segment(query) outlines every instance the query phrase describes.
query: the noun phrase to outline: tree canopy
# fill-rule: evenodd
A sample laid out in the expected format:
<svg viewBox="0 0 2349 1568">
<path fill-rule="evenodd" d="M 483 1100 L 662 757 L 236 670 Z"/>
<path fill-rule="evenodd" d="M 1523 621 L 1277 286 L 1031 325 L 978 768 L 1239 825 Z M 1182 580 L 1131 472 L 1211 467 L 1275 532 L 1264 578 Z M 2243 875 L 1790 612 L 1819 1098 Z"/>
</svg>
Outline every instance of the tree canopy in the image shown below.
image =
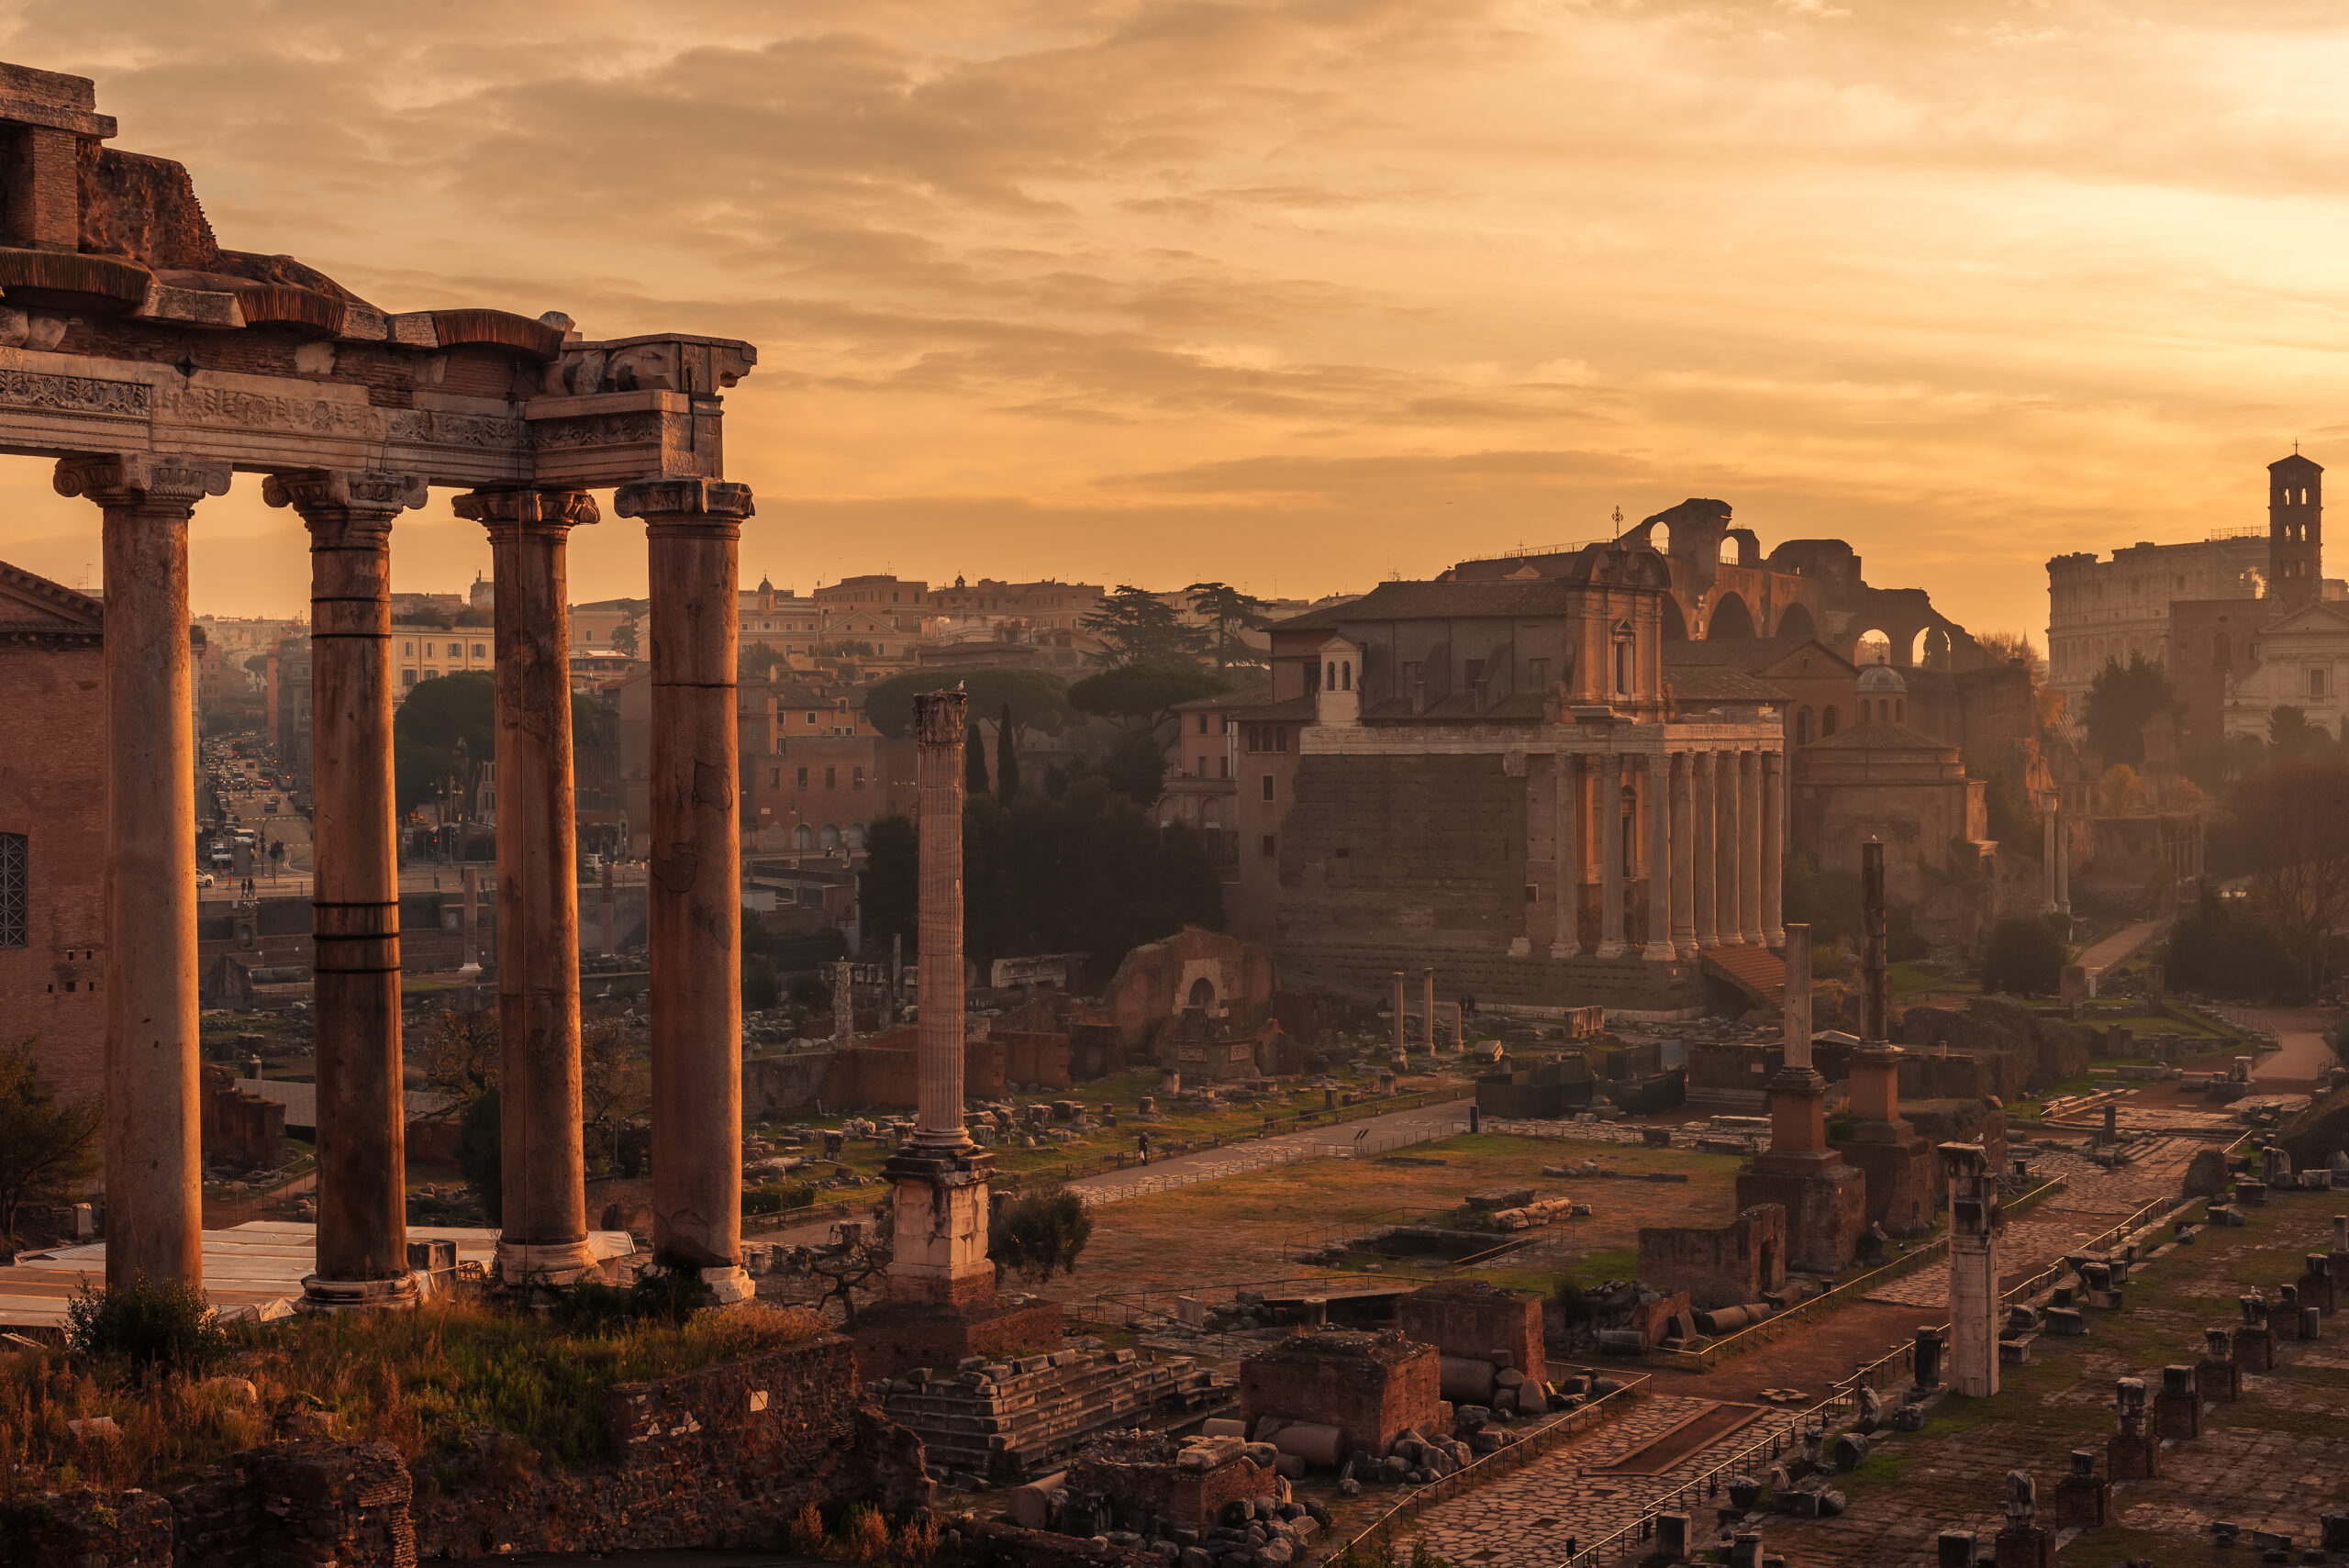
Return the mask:
<svg viewBox="0 0 2349 1568">
<path fill-rule="evenodd" d="M 1084 628 L 1101 639 L 1108 650 L 1105 662 L 1114 666 L 1146 663 L 1195 666 L 1209 646 L 1210 631 L 1192 623 L 1156 593 L 1123 584 L 1099 602 L 1098 607 L 1081 621 Z"/>
<path fill-rule="evenodd" d="M 2139 764 L 2144 760 L 2143 726 L 2160 715 L 2174 715 L 2180 709 L 2174 687 L 2162 663 L 2133 653 L 2126 665 L 2110 659 L 2094 678 L 2087 695 L 2085 723 L 2090 746 L 2108 763 Z"/>
<path fill-rule="evenodd" d="M 1264 628 L 1270 623 L 1266 602 L 1219 582 L 1195 583 L 1184 590 L 1196 613 L 1208 622 L 1208 651 L 1219 673 L 1237 668 L 1262 669 L 1264 661 L 1255 649 L 1242 639 L 1241 632 Z"/>
<path fill-rule="evenodd" d="M 19 1209 L 28 1202 L 61 1202 L 77 1198 L 98 1170 L 101 1108 L 96 1099 L 61 1106 L 41 1084 L 30 1040 L 0 1049 L 0 1250 L 13 1243 Z"/>
<path fill-rule="evenodd" d="M 1008 710 L 1017 729 L 1057 735 L 1072 717 L 1067 687 L 1059 676 L 1036 669 L 1000 667 L 952 672 L 930 671 L 907 672 L 875 684 L 865 693 L 865 713 L 883 735 L 900 740 L 911 732 L 914 696 L 919 694 L 963 685 L 969 695 L 969 712 L 992 717 Z"/>
<path fill-rule="evenodd" d="M 1067 689 L 1067 702 L 1078 710 L 1104 717 L 1124 728 L 1155 734 L 1170 721 L 1178 704 L 1230 691 L 1229 682 L 1192 665 L 1134 662 L 1106 670 L 1078 681 Z"/>
<path fill-rule="evenodd" d="M 408 692 L 394 717 L 396 805 L 403 813 L 436 800 L 436 787 L 455 773 L 457 741 L 464 741 L 468 762 L 475 768 L 495 758 L 495 677 L 487 671 L 461 671 L 421 682 Z M 594 708 L 586 696 L 572 694 L 573 742 L 575 751 L 586 743 Z"/>
</svg>

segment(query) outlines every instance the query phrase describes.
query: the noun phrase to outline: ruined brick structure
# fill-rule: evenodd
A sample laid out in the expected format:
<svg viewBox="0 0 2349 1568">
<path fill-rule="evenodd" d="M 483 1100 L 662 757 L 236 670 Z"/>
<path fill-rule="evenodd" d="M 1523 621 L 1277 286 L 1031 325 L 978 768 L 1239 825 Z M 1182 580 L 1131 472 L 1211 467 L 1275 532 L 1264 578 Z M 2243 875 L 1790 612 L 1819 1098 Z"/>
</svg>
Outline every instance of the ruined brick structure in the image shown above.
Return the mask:
<svg viewBox="0 0 2349 1568">
<path fill-rule="evenodd" d="M 1725 1227 L 1641 1227 L 1638 1235 L 1641 1282 L 1660 1293 L 1686 1292 L 1694 1307 L 1705 1309 L 1751 1304 L 1785 1285 L 1787 1259 L 1786 1210 L 1775 1204 L 1763 1204 L 1742 1210 Z"/>
<path fill-rule="evenodd" d="M 1440 1353 L 1436 1348 L 1398 1332 L 1359 1332 L 1329 1330 L 1288 1339 L 1252 1354 L 1241 1363 L 1241 1417 L 1252 1432 L 1259 1418 L 1266 1415 L 1338 1427 L 1342 1450 L 1385 1455 L 1393 1438 L 1407 1429 L 1435 1432 L 1440 1399 Z"/>
<path fill-rule="evenodd" d="M 1434 1345 L 1445 1356 L 1494 1360 L 1498 1352 L 1509 1358 L 1497 1363 L 1521 1370 L 1531 1382 L 1546 1378 L 1542 1296 L 1497 1287 L 1478 1280 L 1433 1284 L 1401 1296 L 1397 1305 L 1398 1330 L 1408 1338 Z"/>
</svg>

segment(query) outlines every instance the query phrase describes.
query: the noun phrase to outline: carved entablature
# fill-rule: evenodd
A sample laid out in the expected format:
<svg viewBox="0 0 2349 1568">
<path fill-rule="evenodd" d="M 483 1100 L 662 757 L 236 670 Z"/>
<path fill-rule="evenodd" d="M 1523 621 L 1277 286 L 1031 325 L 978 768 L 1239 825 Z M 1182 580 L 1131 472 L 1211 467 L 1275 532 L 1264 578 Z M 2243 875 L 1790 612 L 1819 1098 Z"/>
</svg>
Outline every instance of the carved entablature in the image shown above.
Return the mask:
<svg viewBox="0 0 2349 1568">
<path fill-rule="evenodd" d="M 39 455 L 178 453 L 248 471 L 400 471 L 447 487 L 607 488 L 640 480 L 721 478 L 720 393 L 755 366 L 756 350 L 737 340 L 674 333 L 589 341 L 558 311 L 533 317 L 489 308 L 387 312 L 291 257 L 228 250 L 217 243 L 182 165 L 101 145 L 115 133 L 87 80 L 0 63 L 0 144 L 25 144 L 0 164 L 0 450 Z"/>
</svg>

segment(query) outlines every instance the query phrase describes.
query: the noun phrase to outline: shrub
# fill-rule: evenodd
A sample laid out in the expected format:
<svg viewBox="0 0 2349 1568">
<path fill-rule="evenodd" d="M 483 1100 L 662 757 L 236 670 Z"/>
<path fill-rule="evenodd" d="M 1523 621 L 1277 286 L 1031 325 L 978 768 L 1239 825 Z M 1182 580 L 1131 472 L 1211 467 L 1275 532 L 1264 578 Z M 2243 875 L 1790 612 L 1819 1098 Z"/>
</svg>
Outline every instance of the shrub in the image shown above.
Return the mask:
<svg viewBox="0 0 2349 1568">
<path fill-rule="evenodd" d="M 491 1227 L 498 1226 L 502 1219 L 502 1113 L 499 1091 L 493 1087 L 473 1097 L 462 1113 L 457 1147 L 457 1161 L 467 1185 L 480 1202 Z"/>
<path fill-rule="evenodd" d="M 555 1319 L 565 1328 L 592 1334 L 607 1334 L 645 1322 L 675 1327 L 711 1304 L 713 1292 L 693 1269 L 655 1267 L 643 1272 L 630 1287 L 617 1287 L 592 1281 L 581 1281 L 562 1293 L 554 1308 Z"/>
<path fill-rule="evenodd" d="M 2057 991 L 2067 955 L 2064 943 L 2043 917 L 2021 917 L 2001 920 L 1993 930 L 1982 967 L 1982 988 L 1985 993 L 2002 992 L 2029 996 Z"/>
<path fill-rule="evenodd" d="M 890 1534 L 886 1519 L 869 1505 L 855 1505 L 848 1516 L 845 1533 L 847 1544 L 854 1561 L 861 1564 L 876 1564 L 885 1560 L 889 1553 Z"/>
<path fill-rule="evenodd" d="M 741 968 L 741 1002 L 746 1010 L 761 1011 L 774 1007 L 781 995 L 780 984 L 773 962 L 764 953 L 750 953 L 743 958 Z"/>
<path fill-rule="evenodd" d="M 1019 1195 L 1006 1203 L 990 1222 L 989 1257 L 1000 1266 L 1024 1274 L 1040 1283 L 1050 1280 L 1054 1272 L 1072 1273 L 1092 1232 L 1095 1222 L 1078 1195 L 1056 1184 Z"/>
<path fill-rule="evenodd" d="M 1559 1304 L 1564 1321 L 1570 1325 L 1590 1321 L 1595 1315 L 1583 1286 L 1570 1276 L 1561 1276 L 1553 1283 L 1553 1295 Z"/>
<path fill-rule="evenodd" d="M 126 1285 L 94 1291 L 85 1285 L 68 1305 L 68 1344 L 74 1355 L 99 1364 L 126 1371 L 142 1383 L 165 1373 L 198 1377 L 213 1370 L 228 1353 L 228 1338 L 196 1286 L 184 1280 L 148 1281 L 142 1273 Z"/>
</svg>

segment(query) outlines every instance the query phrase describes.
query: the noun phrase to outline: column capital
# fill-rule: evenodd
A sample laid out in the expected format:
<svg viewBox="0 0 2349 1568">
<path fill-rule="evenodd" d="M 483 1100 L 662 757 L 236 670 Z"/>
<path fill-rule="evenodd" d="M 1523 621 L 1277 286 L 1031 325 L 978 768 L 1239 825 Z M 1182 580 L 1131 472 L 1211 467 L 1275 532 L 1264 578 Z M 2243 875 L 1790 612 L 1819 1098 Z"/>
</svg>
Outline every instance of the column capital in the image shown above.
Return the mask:
<svg viewBox="0 0 2349 1568">
<path fill-rule="evenodd" d="M 747 484 L 694 477 L 635 481 L 618 489 L 614 495 L 615 511 L 621 517 L 671 523 L 699 518 L 711 527 L 736 526 L 755 513 L 751 489 Z"/>
<path fill-rule="evenodd" d="M 967 728 L 967 694 L 960 685 L 914 695 L 916 738 L 922 746 L 960 746 L 965 742 Z"/>
<path fill-rule="evenodd" d="M 162 454 L 123 453 L 77 456 L 58 459 L 53 479 L 54 489 L 62 496 L 83 496 L 103 506 L 156 505 L 192 510 L 194 504 L 206 496 L 225 495 L 233 471 L 227 462 Z"/>
<path fill-rule="evenodd" d="M 373 535 L 369 542 L 380 542 L 400 511 L 422 507 L 429 499 L 429 484 L 423 475 L 386 471 L 313 469 L 267 475 L 262 491 L 267 506 L 294 509 L 315 537 L 322 540 L 351 534 Z"/>
<path fill-rule="evenodd" d="M 583 490 L 507 489 L 472 491 L 454 497 L 453 509 L 459 517 L 484 523 L 493 536 L 551 531 L 563 532 L 573 527 L 600 522 L 601 514 L 593 496 Z"/>
</svg>

